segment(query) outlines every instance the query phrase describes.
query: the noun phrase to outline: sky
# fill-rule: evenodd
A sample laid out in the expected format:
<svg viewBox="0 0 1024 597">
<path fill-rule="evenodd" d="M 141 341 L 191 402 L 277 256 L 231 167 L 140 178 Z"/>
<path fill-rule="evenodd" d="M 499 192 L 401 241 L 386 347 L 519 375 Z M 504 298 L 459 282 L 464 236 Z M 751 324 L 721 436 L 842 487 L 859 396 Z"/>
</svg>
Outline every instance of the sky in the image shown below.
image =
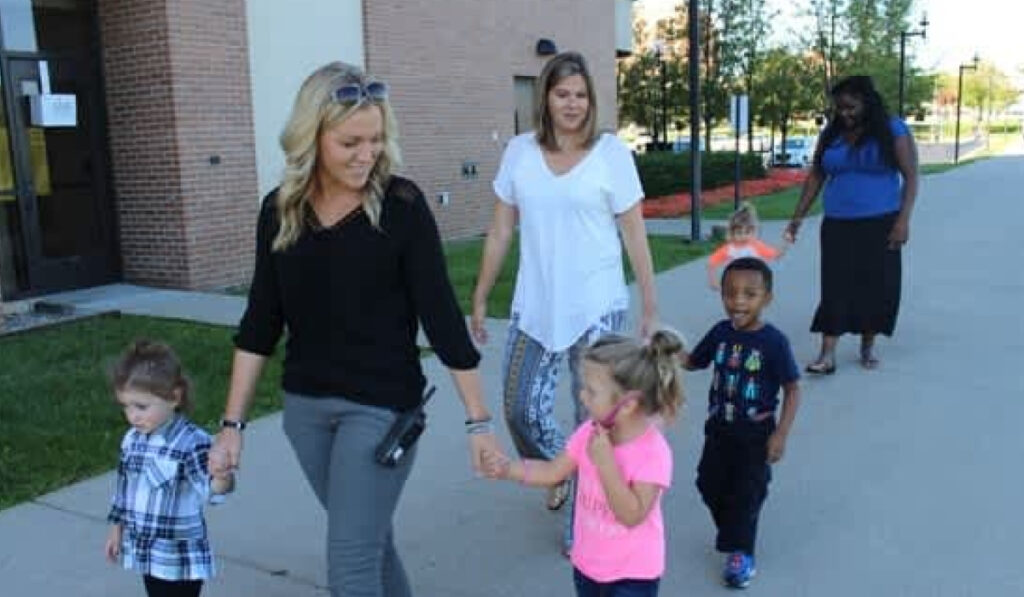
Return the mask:
<svg viewBox="0 0 1024 597">
<path fill-rule="evenodd" d="M 1017 68 L 1024 65 L 1024 2 L 1017 0 L 915 0 L 911 21 L 915 23 L 919 22 L 922 14 L 927 14 L 929 24 L 925 41 L 918 37 L 908 38 L 908 56 L 913 58 L 916 65 L 926 70 L 955 71 L 960 63 L 968 63 L 976 52 L 982 60 L 993 62 L 1007 74 L 1014 75 Z M 805 0 L 768 0 L 769 5 L 777 10 L 792 27 L 773 27 L 777 32 L 795 29 L 799 24 L 794 15 L 797 9 L 807 4 Z M 640 0 L 636 6 L 646 5 L 655 15 L 668 15 L 681 0 Z"/>
</svg>

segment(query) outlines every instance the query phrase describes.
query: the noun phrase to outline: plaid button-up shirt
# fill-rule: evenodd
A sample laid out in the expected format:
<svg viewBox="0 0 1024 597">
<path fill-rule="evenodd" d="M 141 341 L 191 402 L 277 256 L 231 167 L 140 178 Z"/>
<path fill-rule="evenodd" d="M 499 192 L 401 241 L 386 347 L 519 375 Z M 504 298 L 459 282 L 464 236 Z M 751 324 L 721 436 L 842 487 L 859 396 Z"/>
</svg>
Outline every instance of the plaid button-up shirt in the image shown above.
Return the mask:
<svg viewBox="0 0 1024 597">
<path fill-rule="evenodd" d="M 215 571 L 203 514 L 203 505 L 211 497 L 208 461 L 211 439 L 206 432 L 182 416 L 177 415 L 151 434 L 143 434 L 131 428 L 122 440 L 116 487 L 107 521 L 122 524 L 121 560 L 124 568 L 167 580 L 197 580 L 211 578 Z"/>
</svg>

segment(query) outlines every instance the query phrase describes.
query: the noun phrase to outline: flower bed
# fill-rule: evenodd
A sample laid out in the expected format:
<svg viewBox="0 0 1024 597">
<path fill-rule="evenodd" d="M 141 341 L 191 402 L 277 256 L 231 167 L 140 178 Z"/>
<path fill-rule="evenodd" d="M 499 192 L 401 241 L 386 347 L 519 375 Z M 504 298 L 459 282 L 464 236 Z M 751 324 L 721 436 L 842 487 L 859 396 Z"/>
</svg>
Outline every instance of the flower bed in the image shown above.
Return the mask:
<svg viewBox="0 0 1024 597">
<path fill-rule="evenodd" d="M 770 169 L 766 178 L 755 180 L 740 181 L 740 193 L 742 198 L 761 196 L 802 184 L 808 175 L 806 169 Z M 691 201 L 690 192 L 665 196 L 645 198 L 642 203 L 642 210 L 645 218 L 665 218 L 676 217 L 690 212 Z M 735 191 L 734 183 L 701 192 L 701 206 L 710 206 L 733 200 Z"/>
</svg>

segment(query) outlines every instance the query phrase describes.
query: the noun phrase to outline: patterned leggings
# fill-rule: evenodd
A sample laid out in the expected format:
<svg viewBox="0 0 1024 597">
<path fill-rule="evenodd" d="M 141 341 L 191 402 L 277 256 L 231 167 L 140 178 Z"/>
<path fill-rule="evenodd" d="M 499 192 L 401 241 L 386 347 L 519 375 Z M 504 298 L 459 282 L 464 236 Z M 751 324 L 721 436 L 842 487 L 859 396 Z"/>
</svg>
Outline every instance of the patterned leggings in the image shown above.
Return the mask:
<svg viewBox="0 0 1024 597">
<path fill-rule="evenodd" d="M 503 366 L 504 410 L 505 420 L 520 458 L 552 460 L 564 449 L 567 438 L 554 415 L 554 402 L 560 368 L 567 355 L 569 359 L 575 424 L 579 425 L 587 415 L 579 399 L 581 384 L 581 369 L 579 361 L 583 351 L 604 334 L 611 332 L 621 332 L 625 327 L 626 310 L 619 310 L 607 314 L 585 331 L 577 341 L 566 350 L 555 352 L 548 351 L 538 342 L 521 331 L 518 326 L 518 314 L 513 314 L 510 321 Z M 570 547 L 573 504 L 570 494 L 565 536 L 566 547 Z"/>
</svg>

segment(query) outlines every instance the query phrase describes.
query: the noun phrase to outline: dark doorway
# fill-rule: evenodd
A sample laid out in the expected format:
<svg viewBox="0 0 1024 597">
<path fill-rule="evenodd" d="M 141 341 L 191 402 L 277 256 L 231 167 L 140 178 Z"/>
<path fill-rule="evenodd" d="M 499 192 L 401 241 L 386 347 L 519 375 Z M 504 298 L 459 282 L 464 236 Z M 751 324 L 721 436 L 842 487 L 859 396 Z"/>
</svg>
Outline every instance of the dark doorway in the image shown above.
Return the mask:
<svg viewBox="0 0 1024 597">
<path fill-rule="evenodd" d="M 107 182 L 104 105 L 94 40 L 94 13 L 90 3 L 33 3 L 33 19 L 1 11 L 5 48 L 0 65 L 6 121 L 0 154 L 0 276 L 4 298 L 23 296 L 105 283 L 117 279 L 116 236 L 113 223 L 113 206 Z M 9 174 L 3 170 L 5 154 L 10 158 Z M 17 27 L 33 27 L 31 35 Z M 43 104 L 57 109 L 44 113 Z"/>
</svg>

